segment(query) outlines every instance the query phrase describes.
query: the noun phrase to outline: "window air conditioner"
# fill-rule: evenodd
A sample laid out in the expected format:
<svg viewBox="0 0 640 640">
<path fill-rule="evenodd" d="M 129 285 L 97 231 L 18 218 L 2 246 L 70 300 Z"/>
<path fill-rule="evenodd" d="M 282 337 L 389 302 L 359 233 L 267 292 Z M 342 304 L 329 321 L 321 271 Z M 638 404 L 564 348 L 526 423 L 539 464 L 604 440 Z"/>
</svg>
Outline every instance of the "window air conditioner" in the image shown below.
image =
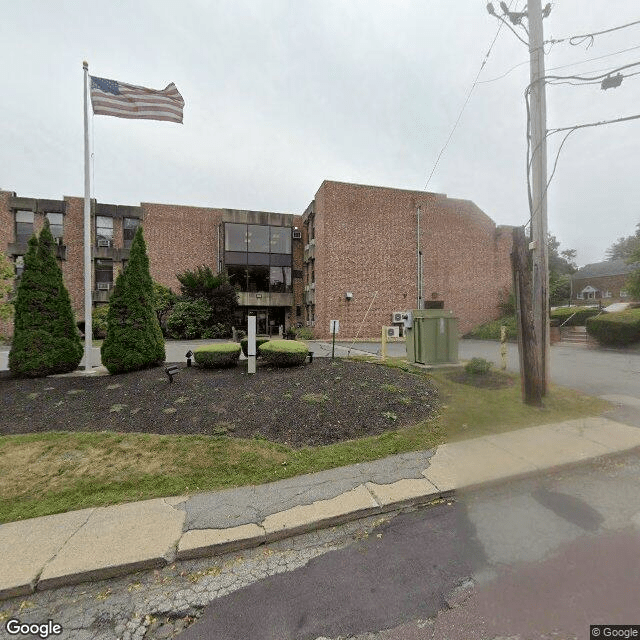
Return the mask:
<svg viewBox="0 0 640 640">
<path fill-rule="evenodd" d="M 64 244 L 63 241 L 63 236 L 62 238 L 61 236 L 56 238 L 56 241 L 59 246 L 62 246 Z"/>
<path fill-rule="evenodd" d="M 110 288 L 110 283 L 106 283 L 100 282 L 98 283 L 97 284 L 97 289 L 100 290 L 104 290 L 108 291 Z"/>
<path fill-rule="evenodd" d="M 111 241 L 107 239 L 98 239 L 98 247 L 110 247 L 111 245 Z"/>
<path fill-rule="evenodd" d="M 398 338 L 399 336 L 399 327 L 387 327 L 386 331 L 387 335 L 387 338 Z"/>
<path fill-rule="evenodd" d="M 302 238 L 302 234 L 301 231 L 296 231 L 294 230 L 292 234 L 293 239 L 300 239 Z"/>
<path fill-rule="evenodd" d="M 392 321 L 394 324 L 399 323 L 403 323 L 403 317 L 405 314 L 405 312 L 399 312 L 397 311 L 392 313 Z"/>
</svg>

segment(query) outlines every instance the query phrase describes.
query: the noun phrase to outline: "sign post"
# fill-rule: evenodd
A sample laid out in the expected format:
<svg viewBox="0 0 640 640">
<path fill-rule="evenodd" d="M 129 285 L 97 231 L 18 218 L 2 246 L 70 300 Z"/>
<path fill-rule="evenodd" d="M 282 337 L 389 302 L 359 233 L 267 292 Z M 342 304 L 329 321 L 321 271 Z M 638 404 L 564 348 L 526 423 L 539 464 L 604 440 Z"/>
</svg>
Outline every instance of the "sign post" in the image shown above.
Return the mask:
<svg viewBox="0 0 640 640">
<path fill-rule="evenodd" d="M 330 331 L 332 334 L 332 359 L 334 359 L 335 349 L 335 337 L 336 335 L 339 331 L 339 320 L 331 320 L 330 323 Z"/>
<path fill-rule="evenodd" d="M 247 335 L 248 341 L 247 347 L 248 365 L 247 374 L 256 374 L 256 316 L 248 315 L 248 331 Z"/>
</svg>

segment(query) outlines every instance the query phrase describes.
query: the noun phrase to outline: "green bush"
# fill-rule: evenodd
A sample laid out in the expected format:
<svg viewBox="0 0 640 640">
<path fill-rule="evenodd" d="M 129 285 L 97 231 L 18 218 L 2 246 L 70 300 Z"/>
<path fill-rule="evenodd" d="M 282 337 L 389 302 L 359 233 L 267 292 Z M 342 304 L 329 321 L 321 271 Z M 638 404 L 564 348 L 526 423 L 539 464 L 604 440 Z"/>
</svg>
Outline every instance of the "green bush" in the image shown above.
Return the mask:
<svg viewBox="0 0 640 640">
<path fill-rule="evenodd" d="M 108 320 L 109 304 L 103 304 L 92 309 L 92 333 L 94 339 L 103 339 L 106 337 L 108 325 Z"/>
<path fill-rule="evenodd" d="M 506 316 L 483 324 L 475 328 L 463 337 L 485 340 L 501 340 L 501 326 L 507 326 L 507 340 L 515 340 L 517 336 L 516 320 L 515 316 Z"/>
<path fill-rule="evenodd" d="M 227 338 L 231 337 L 232 331 L 231 326 L 227 324 L 219 323 L 214 323 L 206 328 L 202 333 L 202 339 L 220 339 Z"/>
<path fill-rule="evenodd" d="M 50 224 L 46 221 L 38 239 L 34 235 L 29 241 L 29 247 L 24 260 L 24 270 L 19 283 L 15 300 L 14 333 L 9 359 L 9 368 L 15 375 L 37 377 L 74 371 L 81 361 L 83 350 L 71 305 L 69 294 L 63 282 L 62 273 L 55 256 L 56 245 L 49 229 Z"/>
<path fill-rule="evenodd" d="M 314 333 L 312 329 L 308 327 L 304 327 L 296 330 L 296 339 L 301 340 L 314 340 Z"/>
<path fill-rule="evenodd" d="M 149 263 L 142 228 L 138 227 L 131 247 L 129 260 L 123 272 L 119 274 L 109 302 L 108 323 L 107 334 L 101 348 L 102 362 L 111 374 L 128 372 L 161 365 L 165 359 L 165 350 L 164 339 L 154 307 L 154 293 L 153 284 L 149 271 Z"/>
<path fill-rule="evenodd" d="M 263 344 L 258 348 L 258 352 L 265 362 L 273 366 L 282 367 L 295 366 L 303 364 L 308 354 L 308 350 L 307 345 L 299 341 L 283 340 L 272 340 Z"/>
<path fill-rule="evenodd" d="M 467 374 L 476 375 L 485 375 L 491 369 L 492 363 L 483 358 L 473 357 L 465 366 L 465 370 Z"/>
<path fill-rule="evenodd" d="M 207 329 L 210 322 L 211 312 L 209 305 L 204 299 L 182 301 L 175 304 L 172 311 L 168 317 L 166 322 L 168 335 L 175 339 L 197 339 L 201 338 Z"/>
<path fill-rule="evenodd" d="M 244 355 L 248 357 L 248 339 L 245 337 L 240 340 L 240 344 Z M 262 337 L 262 338 L 256 337 L 256 350 L 258 350 L 261 345 L 269 341 L 271 339 Z"/>
<path fill-rule="evenodd" d="M 602 344 L 620 346 L 631 344 L 640 341 L 640 309 L 629 309 L 624 311 L 615 313 L 603 313 L 596 317 L 587 318 L 586 325 L 587 331 L 589 335 L 595 338 Z"/>
<path fill-rule="evenodd" d="M 551 311 L 550 315 L 551 319 L 556 319 L 560 320 L 560 325 L 566 322 L 563 326 L 584 326 L 587 319 L 600 313 L 599 309 L 586 307 L 563 307 Z"/>
<path fill-rule="evenodd" d="M 217 343 L 196 348 L 194 351 L 194 358 L 196 363 L 201 366 L 207 368 L 219 368 L 235 366 L 239 358 L 241 348 L 238 343 L 229 342 L 227 343 Z"/>
</svg>

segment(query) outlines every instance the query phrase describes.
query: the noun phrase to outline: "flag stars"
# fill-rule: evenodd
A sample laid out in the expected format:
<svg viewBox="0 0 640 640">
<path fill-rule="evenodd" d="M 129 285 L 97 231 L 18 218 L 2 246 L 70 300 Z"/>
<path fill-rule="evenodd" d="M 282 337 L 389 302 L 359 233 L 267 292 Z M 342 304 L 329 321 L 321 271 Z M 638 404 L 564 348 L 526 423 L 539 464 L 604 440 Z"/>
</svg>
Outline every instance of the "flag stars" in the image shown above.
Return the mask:
<svg viewBox="0 0 640 640">
<path fill-rule="evenodd" d="M 113 80 L 95 77 L 91 76 L 91 87 L 109 93 L 116 95 L 120 95 L 119 86 L 118 82 Z"/>
</svg>

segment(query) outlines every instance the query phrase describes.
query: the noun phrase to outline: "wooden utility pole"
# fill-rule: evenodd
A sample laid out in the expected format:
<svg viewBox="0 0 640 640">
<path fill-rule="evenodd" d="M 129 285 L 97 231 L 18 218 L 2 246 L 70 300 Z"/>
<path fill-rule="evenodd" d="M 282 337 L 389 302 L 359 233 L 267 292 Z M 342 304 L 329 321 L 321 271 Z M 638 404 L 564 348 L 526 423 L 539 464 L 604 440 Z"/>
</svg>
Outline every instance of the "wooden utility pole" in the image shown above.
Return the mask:
<svg viewBox="0 0 640 640">
<path fill-rule="evenodd" d="M 531 238 L 533 281 L 533 315 L 536 346 L 539 352 L 540 366 L 540 383 L 542 396 L 546 395 L 549 375 L 549 327 L 547 225 L 547 156 L 546 133 L 546 100 L 543 35 L 543 18 L 540 0 L 528 0 L 529 45 L 530 57 L 530 104 L 531 160 L 531 207 Z"/>
<path fill-rule="evenodd" d="M 540 406 L 542 402 L 543 391 L 541 369 L 541 351 L 535 335 L 533 299 L 532 292 L 532 274 L 530 254 L 527 239 L 523 227 L 514 227 L 511 258 L 513 273 L 513 286 L 516 305 L 516 315 L 520 369 L 523 399 L 525 403 Z"/>
</svg>

